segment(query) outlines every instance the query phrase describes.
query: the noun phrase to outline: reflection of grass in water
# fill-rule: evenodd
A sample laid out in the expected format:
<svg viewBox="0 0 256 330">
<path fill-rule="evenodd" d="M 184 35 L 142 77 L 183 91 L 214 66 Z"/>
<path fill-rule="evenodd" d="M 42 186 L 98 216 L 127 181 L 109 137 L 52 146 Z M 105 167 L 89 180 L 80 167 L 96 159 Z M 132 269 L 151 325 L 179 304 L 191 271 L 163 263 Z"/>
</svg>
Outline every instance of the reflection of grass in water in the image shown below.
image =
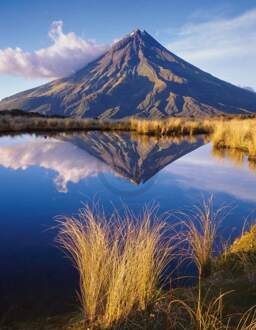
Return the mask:
<svg viewBox="0 0 256 330">
<path fill-rule="evenodd" d="M 227 121 L 221 121 L 215 124 L 214 131 L 211 139 L 213 143 L 216 147 L 235 148 L 244 151 L 248 154 L 250 158 L 256 157 L 256 138 L 255 129 L 256 119 L 246 119 L 244 120 L 234 119 Z"/>
<path fill-rule="evenodd" d="M 183 220 L 181 224 L 185 231 L 181 234 L 167 232 L 165 222 L 156 219 L 154 212 L 146 210 L 141 218 L 135 218 L 129 211 L 123 220 L 116 214 L 108 220 L 103 212 L 95 213 L 88 208 L 82 212 L 79 219 L 66 218 L 60 224 L 59 240 L 62 245 L 71 255 L 80 274 L 80 289 L 81 301 L 87 326 L 103 328 L 134 329 L 210 329 L 221 330 L 228 329 L 247 330 L 255 329 L 256 321 L 255 309 L 252 308 L 244 314 L 229 314 L 227 300 L 232 301 L 232 292 L 237 286 L 230 287 L 230 279 L 223 277 L 216 281 L 213 276 L 223 263 L 223 255 L 216 257 L 214 251 L 214 244 L 217 233 L 217 219 L 222 214 L 223 209 L 214 211 L 211 198 L 190 217 Z M 175 255 L 183 259 L 191 258 L 198 268 L 198 283 L 196 287 L 172 289 L 168 292 L 159 289 L 158 284 L 162 273 L 168 263 Z M 225 258 L 229 253 L 238 254 L 232 250 L 238 245 L 237 241 L 225 252 Z M 249 261 L 238 258 L 239 262 L 245 264 Z M 229 285 L 225 286 L 226 279 Z"/>
<path fill-rule="evenodd" d="M 234 117 L 229 118 L 225 117 L 217 118 L 206 119 L 200 118 L 194 119 L 176 118 L 172 118 L 161 120 L 149 120 L 133 119 L 130 121 L 132 129 L 139 133 L 157 135 L 161 136 L 168 135 L 189 135 L 191 136 L 197 134 L 211 134 L 211 141 L 215 147 L 222 148 L 239 149 L 246 152 L 251 159 L 256 157 L 256 135 L 255 131 L 256 119 L 252 118 Z"/>
<path fill-rule="evenodd" d="M 238 149 L 221 148 L 214 146 L 212 148 L 212 154 L 216 159 L 221 160 L 227 159 L 231 161 L 235 166 L 240 168 L 244 166 L 244 165 L 248 165 L 248 168 L 254 173 L 256 173 L 256 162 L 254 158 L 248 158 L 248 157 L 245 151 Z"/>
<path fill-rule="evenodd" d="M 104 131 L 113 130 L 121 130 L 137 132 L 139 134 L 159 136 L 182 136 L 186 135 L 191 136 L 198 134 L 211 134 L 211 139 L 214 145 L 219 148 L 234 148 L 242 150 L 248 154 L 250 158 L 256 159 L 256 136 L 255 131 L 256 119 L 244 116 L 239 117 L 229 116 L 206 118 L 191 118 L 171 117 L 163 119 L 148 119 L 132 118 L 120 120 L 85 119 L 69 118 L 48 118 L 6 115 L 0 116 L 0 132 L 7 132 L 32 131 L 57 131 L 80 130 L 100 130 Z"/>
<path fill-rule="evenodd" d="M 219 148 L 215 146 L 213 146 L 212 151 L 213 156 L 218 159 L 220 160 L 224 160 L 225 158 L 231 160 L 234 165 L 238 167 L 242 167 L 244 165 L 246 156 L 244 152 L 238 149 L 227 149 Z"/>
<path fill-rule="evenodd" d="M 189 136 L 170 136 L 166 135 L 160 136 L 138 134 L 137 132 L 132 132 L 131 135 L 131 139 L 132 141 L 136 141 L 139 143 L 147 145 L 151 145 L 159 143 L 164 144 L 180 144 L 184 142 L 185 141 L 190 143 L 194 143 L 197 141 L 197 137 L 188 135 Z"/>
</svg>

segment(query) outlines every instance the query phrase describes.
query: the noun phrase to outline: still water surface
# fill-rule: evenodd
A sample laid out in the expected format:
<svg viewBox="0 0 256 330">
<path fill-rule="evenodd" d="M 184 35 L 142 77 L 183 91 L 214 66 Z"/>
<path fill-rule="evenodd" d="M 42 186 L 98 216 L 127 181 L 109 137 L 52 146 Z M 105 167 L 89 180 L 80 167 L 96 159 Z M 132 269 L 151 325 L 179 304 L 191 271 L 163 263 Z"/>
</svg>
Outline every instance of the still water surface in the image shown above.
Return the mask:
<svg viewBox="0 0 256 330">
<path fill-rule="evenodd" d="M 55 240 L 56 234 L 56 216 L 74 214 L 86 203 L 100 202 L 108 213 L 115 207 L 122 213 L 124 204 L 137 213 L 147 203 L 157 203 L 161 212 L 172 210 L 190 211 L 194 205 L 213 193 L 216 208 L 224 204 L 231 206 L 231 212 L 222 224 L 221 230 L 225 237 L 235 237 L 243 225 L 246 218 L 253 219 L 256 208 L 256 169 L 244 159 L 241 153 L 215 151 L 202 137 L 188 141 L 168 138 L 158 139 L 133 136 L 127 133 L 110 133 L 90 132 L 86 134 L 44 136 L 26 135 L 14 136 L 4 136 L 0 138 L 0 292 L 0 309 L 2 314 L 1 318 L 32 318 L 42 314 L 50 315 L 70 309 L 75 301 L 75 291 L 78 282 L 77 275 L 70 262 L 57 247 Z"/>
</svg>

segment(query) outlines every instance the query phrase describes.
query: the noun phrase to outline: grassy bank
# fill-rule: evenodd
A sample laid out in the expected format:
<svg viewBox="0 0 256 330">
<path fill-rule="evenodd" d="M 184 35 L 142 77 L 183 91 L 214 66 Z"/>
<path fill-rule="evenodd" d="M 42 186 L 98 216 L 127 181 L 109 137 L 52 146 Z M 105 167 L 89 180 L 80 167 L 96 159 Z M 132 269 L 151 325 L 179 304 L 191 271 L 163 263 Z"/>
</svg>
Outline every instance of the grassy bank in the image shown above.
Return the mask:
<svg viewBox="0 0 256 330">
<path fill-rule="evenodd" d="M 84 119 L 78 118 L 49 117 L 31 113 L 28 114 L 14 111 L 10 111 L 9 115 L 7 111 L 3 112 L 0 112 L 0 132 L 31 132 L 44 131 L 89 130 L 108 130 L 131 131 L 140 134 L 163 136 L 171 135 L 172 136 L 206 134 L 212 131 L 212 128 L 209 120 L 205 119 L 179 118 L 174 117 L 167 119 L 151 120 L 135 118 L 130 118 L 119 120 Z"/>
<path fill-rule="evenodd" d="M 242 120 L 236 119 L 231 119 L 233 120 L 216 122 L 215 121 L 214 126 L 213 133 L 211 137 L 214 147 L 221 148 L 238 149 L 245 152 L 251 160 L 256 160 L 256 130 L 255 132 L 256 124 L 256 119 L 246 119 Z"/>
<path fill-rule="evenodd" d="M 140 135 L 167 136 L 191 136 L 199 134 L 209 134 L 215 148 L 220 148 L 238 149 L 246 153 L 251 160 L 256 159 L 256 135 L 255 131 L 256 123 L 256 118 L 249 116 L 237 117 L 229 116 L 206 118 L 179 118 L 173 117 L 165 119 L 151 120 L 135 118 L 120 120 L 81 119 L 56 117 L 51 117 L 39 116 L 36 114 L 20 115 L 20 112 L 2 112 L 0 115 L 0 133 L 41 132 L 76 131 L 82 131 L 97 130 L 108 131 L 112 130 L 121 131 L 130 131 Z"/>
<path fill-rule="evenodd" d="M 221 149 L 225 148 L 230 149 L 237 149 L 246 153 L 250 160 L 256 160 L 256 133 L 255 129 L 256 125 L 256 118 L 236 117 L 218 117 L 220 118 L 198 119 L 172 118 L 164 120 L 145 120 L 131 119 L 130 123 L 131 125 L 131 129 L 141 134 L 146 134 L 163 136 L 168 135 L 184 135 L 209 134 L 214 147 Z"/>
<path fill-rule="evenodd" d="M 100 209 L 93 210 L 89 208 L 82 210 L 77 218 L 66 217 L 59 220 L 59 231 L 58 242 L 66 251 L 71 258 L 80 276 L 80 305 L 75 313 L 54 318 L 16 325 L 12 324 L 5 327 L 0 325 L 0 329 L 25 330 L 48 329 L 52 330 L 119 329 L 148 329 L 163 330 L 167 329 L 216 330 L 256 330 L 256 229 L 253 225 L 243 232 L 228 248 L 217 249 L 216 244 L 219 234 L 219 225 L 226 213 L 227 209 L 215 209 L 211 198 L 188 215 L 180 213 L 178 225 L 169 225 L 166 216 L 159 216 L 154 209 L 145 209 L 139 217 L 128 211 L 122 217 L 115 213 L 108 217 Z M 189 261 L 195 265 L 197 270 L 196 280 L 193 285 L 184 287 L 173 287 L 174 273 L 166 273 L 166 265 L 175 260 L 179 268 Z"/>
<path fill-rule="evenodd" d="M 256 328 L 255 290 L 256 286 L 256 245 L 255 226 L 244 232 L 232 245 L 216 255 L 216 240 L 218 236 L 218 224 L 225 213 L 225 209 L 214 210 L 212 199 L 199 206 L 192 215 L 180 215 L 182 219 L 178 226 L 184 229 L 178 232 L 175 226 L 168 226 L 165 219 L 159 219 L 155 213 L 147 210 L 138 218 L 128 212 L 124 219 L 115 214 L 110 218 L 105 218 L 104 213 L 94 212 L 88 208 L 82 211 L 79 219 L 69 218 L 63 219 L 60 224 L 59 242 L 71 256 L 80 274 L 80 299 L 83 312 L 81 319 L 77 324 L 73 324 L 73 329 L 171 329 L 226 330 L 230 329 L 249 330 Z M 181 288 L 174 288 L 170 285 L 168 290 L 163 287 L 162 276 L 168 263 L 175 259 L 181 265 L 189 260 L 197 267 L 197 283 L 191 287 Z M 172 284 L 172 272 L 166 281 Z M 241 298 L 245 303 L 241 304 Z"/>
<path fill-rule="evenodd" d="M 15 133 L 38 132 L 50 132 L 73 131 L 101 130 L 106 130 L 115 129 L 112 122 L 105 121 L 103 122 L 91 119 L 82 119 L 50 117 L 25 116 L 15 115 L 0 115 L 0 133 Z"/>
</svg>

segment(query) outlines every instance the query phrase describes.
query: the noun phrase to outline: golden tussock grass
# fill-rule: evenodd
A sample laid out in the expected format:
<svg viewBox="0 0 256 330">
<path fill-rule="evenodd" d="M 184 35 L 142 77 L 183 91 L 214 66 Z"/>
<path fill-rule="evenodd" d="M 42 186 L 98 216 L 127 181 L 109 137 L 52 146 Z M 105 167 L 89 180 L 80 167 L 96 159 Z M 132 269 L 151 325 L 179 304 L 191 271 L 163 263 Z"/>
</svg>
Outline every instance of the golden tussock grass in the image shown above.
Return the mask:
<svg viewBox="0 0 256 330">
<path fill-rule="evenodd" d="M 203 201 L 200 206 L 195 206 L 193 212 L 190 214 L 181 214 L 186 219 L 182 221 L 184 228 L 184 238 L 187 242 L 188 247 L 186 253 L 189 258 L 194 262 L 198 270 L 199 277 L 203 277 L 210 273 L 211 269 L 211 263 L 218 249 L 215 246 L 217 238 L 218 230 L 220 223 L 226 215 L 227 207 L 223 207 L 216 209 L 214 207 L 213 198 L 212 196 L 208 199 Z"/>
<path fill-rule="evenodd" d="M 215 244 L 218 231 L 218 225 L 225 214 L 227 208 L 214 209 L 212 197 L 207 200 L 190 215 L 180 215 L 186 217 L 178 226 L 182 225 L 185 235 L 177 233 L 174 224 L 171 228 L 166 225 L 166 219 L 157 216 L 155 210 L 146 208 L 141 216 L 137 217 L 128 210 L 122 217 L 115 212 L 109 217 L 105 215 L 103 210 L 86 208 L 82 210 L 77 218 L 67 217 L 61 220 L 58 241 L 71 257 L 80 275 L 80 298 L 86 327 L 109 328 L 117 327 L 122 329 L 125 323 L 126 329 L 140 328 L 139 322 L 134 315 L 141 313 L 146 317 L 155 316 L 158 323 L 157 313 L 146 313 L 153 307 L 159 310 L 159 302 L 163 302 L 160 313 L 164 312 L 168 321 L 168 329 L 223 330 L 233 329 L 240 330 L 255 330 L 256 320 L 255 308 L 251 307 L 245 314 L 227 314 L 225 307 L 225 298 L 233 293 L 229 290 L 213 289 L 205 284 L 204 277 L 211 274 L 211 264 L 216 256 Z M 178 257 L 192 259 L 198 269 L 198 281 L 195 287 L 183 289 L 182 297 L 166 293 L 159 287 L 166 268 L 170 261 Z M 153 329 L 164 329 L 160 322 L 158 327 Z M 186 247 L 184 252 L 184 242 Z"/>
<path fill-rule="evenodd" d="M 140 134 L 148 134 L 164 136 L 165 135 L 186 135 L 205 134 L 210 132 L 211 128 L 210 121 L 206 119 L 200 119 L 196 120 L 188 118 L 181 118 L 171 117 L 171 118 L 151 120 L 152 119 L 144 119 L 132 118 L 129 120 L 130 124 L 130 128 Z"/>
<path fill-rule="evenodd" d="M 256 131 L 255 133 L 256 122 L 256 118 L 230 118 L 222 117 L 218 118 L 215 117 L 211 118 L 203 118 L 199 119 L 183 118 L 174 118 L 154 120 L 132 119 L 130 121 L 131 129 L 141 134 L 148 134 L 164 136 L 165 135 L 190 135 L 190 136 L 198 134 L 211 134 L 211 140 L 214 146 L 220 148 L 224 148 L 239 149 L 246 152 L 251 158 L 256 158 Z"/>
<path fill-rule="evenodd" d="M 165 231 L 165 223 L 157 220 L 153 210 L 146 209 L 141 217 L 136 218 L 127 212 L 125 218 L 120 218 L 118 214 L 113 214 L 109 219 L 102 213 L 94 212 L 87 206 L 80 214 L 79 218 L 65 218 L 60 225 L 59 241 L 71 256 L 80 274 L 80 296 L 86 323 L 107 327 L 127 318 L 131 313 L 137 310 L 143 310 L 158 297 L 158 286 L 162 274 L 172 255 L 170 242 L 166 244 L 163 236 Z"/>
<path fill-rule="evenodd" d="M 210 134 L 213 145 L 217 148 L 234 148 L 239 149 L 247 153 L 251 159 L 256 159 L 256 136 L 255 132 L 256 120 L 254 117 L 230 116 L 203 118 L 194 118 L 172 117 L 161 119 L 143 119 L 134 117 L 125 119 L 115 120 L 104 120 L 99 118 L 93 119 L 69 118 L 58 118 L 14 116 L 8 115 L 0 115 L 0 132 L 7 132 L 45 131 L 92 130 L 99 130 L 106 131 L 110 130 L 129 131 L 144 135 L 165 136 L 191 136 L 199 134 Z"/>
<path fill-rule="evenodd" d="M 226 330 L 230 329 L 239 330 L 256 330 L 256 306 L 252 306 L 251 308 L 241 315 L 227 314 L 225 309 L 226 305 L 225 300 L 228 295 L 232 295 L 233 290 L 221 292 L 221 288 L 217 294 L 216 289 L 211 288 L 210 282 L 203 282 L 204 278 L 211 275 L 212 271 L 212 265 L 222 252 L 217 250 L 215 246 L 218 233 L 218 228 L 221 222 L 227 214 L 229 208 L 223 207 L 215 209 L 213 203 L 213 196 L 203 202 L 201 206 L 196 206 L 192 215 L 185 215 L 186 219 L 182 223 L 185 228 L 185 236 L 181 235 L 180 238 L 184 237 L 188 244 L 185 255 L 193 261 L 198 270 L 197 286 L 192 289 L 188 288 L 182 299 L 172 299 L 169 304 L 175 306 L 174 310 L 177 314 L 177 305 L 180 317 L 179 323 L 183 329 L 214 330 Z M 256 247 L 255 225 L 252 225 L 249 231 L 242 233 L 241 237 L 235 240 L 229 249 L 233 253 L 238 252 L 238 261 L 243 264 L 245 275 L 249 276 L 252 272 L 255 276 L 255 255 L 241 254 L 241 249 L 252 250 Z M 249 248 L 246 242 L 250 241 Z M 254 282 L 256 278 L 251 276 Z M 239 245 L 239 251 L 236 250 Z"/>
<path fill-rule="evenodd" d="M 214 117 L 212 118 L 201 118 L 197 119 L 185 118 L 174 118 L 154 120 L 147 120 L 134 118 L 130 120 L 130 125 L 131 129 L 141 134 L 157 135 L 161 136 L 170 135 L 183 135 L 210 134 L 210 138 L 215 148 L 221 148 L 238 149 L 245 152 L 249 157 L 249 159 L 256 159 L 256 134 L 255 130 L 256 124 L 256 119 L 254 118 L 233 117 L 229 118 L 225 117 Z"/>
<path fill-rule="evenodd" d="M 202 288 L 200 286 L 198 296 L 192 291 L 188 292 L 186 299 L 181 300 L 177 299 L 172 301 L 171 304 L 178 309 L 182 310 L 183 314 L 180 321 L 180 324 L 183 324 L 183 329 L 207 330 L 219 330 L 230 329 L 228 325 L 230 320 L 224 316 L 223 309 L 223 300 L 225 296 L 229 294 L 229 292 L 224 293 L 220 293 L 212 296 L 211 289 L 207 290 L 203 296 L 202 292 Z M 184 323 L 184 319 L 186 320 Z"/>
<path fill-rule="evenodd" d="M 232 291 L 213 293 L 211 287 L 204 291 L 201 286 L 199 289 L 200 298 L 194 291 L 187 290 L 186 298 L 180 299 L 173 299 L 168 306 L 169 311 L 171 311 L 179 315 L 173 327 L 171 325 L 170 329 L 175 329 L 208 330 L 256 330 L 256 306 L 253 306 L 243 313 L 237 314 L 227 314 L 225 310 L 225 300 L 228 296 L 232 296 Z M 173 319 L 175 319 L 175 315 L 173 315 Z"/>
<path fill-rule="evenodd" d="M 239 149 L 246 152 L 251 158 L 256 158 L 256 134 L 255 130 L 256 124 L 256 119 L 246 119 L 242 120 L 237 119 L 233 119 L 228 121 L 222 121 L 215 123 L 213 132 L 211 140 L 214 146 L 235 149 Z"/>
</svg>

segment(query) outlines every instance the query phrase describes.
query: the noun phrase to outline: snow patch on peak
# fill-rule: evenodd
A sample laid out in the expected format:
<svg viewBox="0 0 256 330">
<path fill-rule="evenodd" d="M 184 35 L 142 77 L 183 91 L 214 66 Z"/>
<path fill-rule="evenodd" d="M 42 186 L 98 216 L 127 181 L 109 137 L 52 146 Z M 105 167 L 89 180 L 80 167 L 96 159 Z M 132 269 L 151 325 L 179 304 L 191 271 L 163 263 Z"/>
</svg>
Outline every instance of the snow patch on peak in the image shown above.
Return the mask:
<svg viewBox="0 0 256 330">
<path fill-rule="evenodd" d="M 128 35 L 133 36 L 137 34 L 144 34 L 145 32 L 145 30 L 137 29 L 134 30 Z"/>
</svg>

